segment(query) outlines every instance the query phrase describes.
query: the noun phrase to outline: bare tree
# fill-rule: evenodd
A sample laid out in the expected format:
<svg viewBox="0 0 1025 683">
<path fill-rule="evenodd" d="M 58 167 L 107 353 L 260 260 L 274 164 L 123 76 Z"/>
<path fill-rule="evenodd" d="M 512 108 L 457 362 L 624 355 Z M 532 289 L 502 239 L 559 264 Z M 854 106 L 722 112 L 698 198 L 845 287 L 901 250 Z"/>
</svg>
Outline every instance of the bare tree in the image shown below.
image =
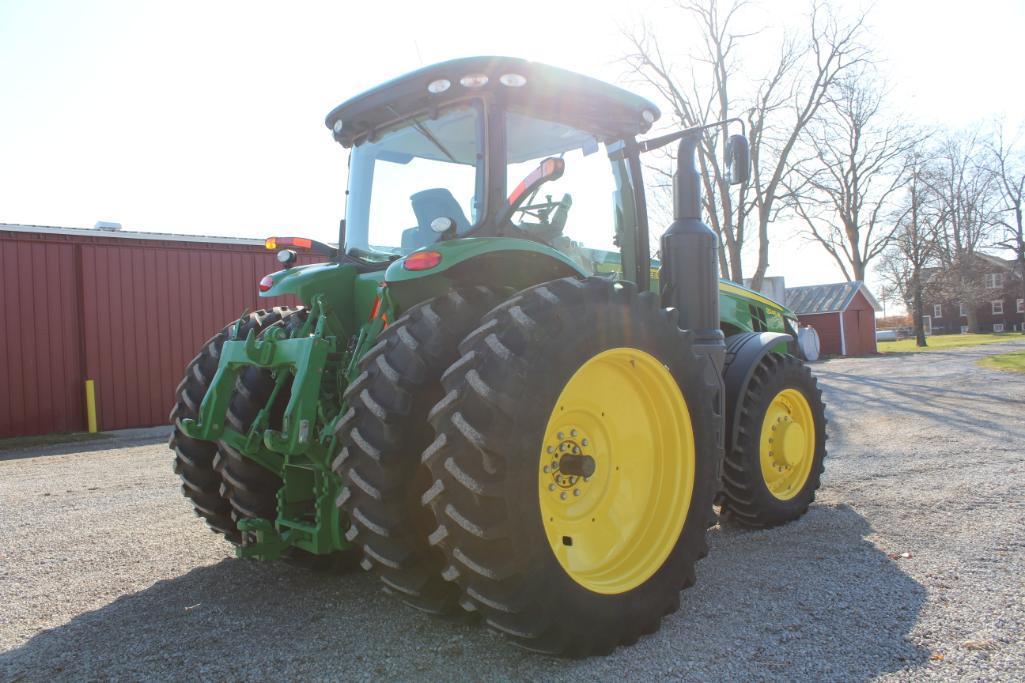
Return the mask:
<svg viewBox="0 0 1025 683">
<path fill-rule="evenodd" d="M 917 153 L 911 152 L 906 155 L 905 166 L 909 169 L 906 195 L 900 216 L 886 248 L 881 253 L 878 271 L 887 288 L 899 292 L 913 318 L 917 347 L 927 346 L 923 321 L 927 269 L 934 264 L 938 254 L 937 229 L 944 219 L 942 204 L 933 201 L 927 179 L 928 172 Z"/>
<path fill-rule="evenodd" d="M 1000 125 L 997 131 L 996 140 L 990 144 L 993 168 L 992 170 L 999 186 L 1002 216 L 997 221 L 1003 232 L 996 245 L 1012 251 L 1017 264 L 1017 271 L 1021 278 L 1019 295 L 1025 300 L 1025 230 L 1023 230 L 1023 209 L 1025 209 L 1025 154 L 1014 146 L 1017 140 L 1005 141 L 1004 126 Z M 1022 314 L 1022 331 L 1025 335 L 1025 312 Z"/>
<path fill-rule="evenodd" d="M 807 129 L 808 162 L 795 167 L 794 184 L 790 186 L 796 212 L 807 226 L 809 236 L 820 244 L 836 262 L 847 280 L 865 280 L 868 265 L 888 246 L 899 225 L 894 221 L 896 193 L 906 184 L 910 151 L 919 141 L 899 120 L 887 119 L 883 106 L 884 92 L 874 78 L 870 67 L 866 66 L 837 81 L 833 95 L 823 109 L 823 115 Z"/>
<path fill-rule="evenodd" d="M 950 134 L 942 144 L 936 159 L 936 173 L 929 178 L 930 189 L 935 195 L 943 214 L 943 219 L 937 230 L 938 255 L 943 265 L 936 284 L 946 298 L 951 298 L 966 305 L 969 332 L 978 331 L 976 306 L 989 299 L 989 295 L 982 281 L 981 264 L 977 255 L 981 247 L 985 246 L 996 224 L 999 197 L 996 176 L 985 166 L 977 132 Z"/>
<path fill-rule="evenodd" d="M 741 34 L 734 28 L 738 14 L 749 5 L 745 0 L 735 0 L 728 6 L 714 0 L 678 0 L 676 6 L 701 29 L 703 39 L 694 54 L 689 55 L 685 81 L 678 76 L 672 57 L 664 52 L 658 37 L 649 27 L 627 35 L 632 51 L 624 58 L 634 75 L 655 89 L 668 103 L 678 124 L 687 127 L 740 115 L 747 121 L 753 169 L 751 182 L 732 197 L 723 169 L 722 142 L 726 131 L 707 131 L 701 144 L 699 159 L 704 177 L 705 207 L 711 227 L 718 233 L 725 248 L 720 264 L 723 276 L 742 283 L 744 274 L 742 252 L 751 231 L 755 231 L 759 258 L 751 281 L 755 288 L 760 287 L 769 263 L 769 225 L 786 205 L 784 182 L 792 170 L 792 156 L 802 132 L 816 116 L 838 79 L 852 67 L 867 60 L 867 50 L 861 43 L 863 16 L 843 23 L 816 1 L 811 6 L 804 35 L 785 32 L 771 58 L 771 66 L 761 77 L 739 80 L 736 68 L 740 46 L 751 34 Z M 769 56 L 760 54 L 757 61 L 766 62 Z"/>
</svg>

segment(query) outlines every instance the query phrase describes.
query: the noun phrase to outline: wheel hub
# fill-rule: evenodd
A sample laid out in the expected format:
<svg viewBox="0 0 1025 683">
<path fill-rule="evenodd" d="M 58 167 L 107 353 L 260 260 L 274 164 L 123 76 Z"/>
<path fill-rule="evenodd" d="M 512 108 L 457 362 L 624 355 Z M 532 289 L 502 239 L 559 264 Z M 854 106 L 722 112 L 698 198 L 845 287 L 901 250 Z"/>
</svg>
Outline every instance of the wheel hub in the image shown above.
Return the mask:
<svg viewBox="0 0 1025 683">
<path fill-rule="evenodd" d="M 594 457 L 585 451 L 593 451 L 593 442 L 578 428 L 572 427 L 556 433 L 556 442 L 545 447 L 545 454 L 550 457 L 550 462 L 543 467 L 543 472 L 551 475 L 551 481 L 548 486 L 549 492 L 562 501 L 569 499 L 568 491 L 575 497 L 582 495 L 596 471 L 597 463 Z"/>
<path fill-rule="evenodd" d="M 815 427 L 810 405 L 805 397 L 798 390 L 789 388 L 781 391 L 770 401 L 763 423 L 760 449 L 761 469 L 767 487 L 772 495 L 782 500 L 792 498 L 804 485 L 811 471 L 815 445 Z"/>
<path fill-rule="evenodd" d="M 775 465 L 782 468 L 791 468 L 800 463 L 803 458 L 805 447 L 805 435 L 803 427 L 788 414 L 784 414 L 777 417 L 771 429 L 774 433 L 771 442 L 774 447 L 770 449 L 770 454 Z"/>
</svg>

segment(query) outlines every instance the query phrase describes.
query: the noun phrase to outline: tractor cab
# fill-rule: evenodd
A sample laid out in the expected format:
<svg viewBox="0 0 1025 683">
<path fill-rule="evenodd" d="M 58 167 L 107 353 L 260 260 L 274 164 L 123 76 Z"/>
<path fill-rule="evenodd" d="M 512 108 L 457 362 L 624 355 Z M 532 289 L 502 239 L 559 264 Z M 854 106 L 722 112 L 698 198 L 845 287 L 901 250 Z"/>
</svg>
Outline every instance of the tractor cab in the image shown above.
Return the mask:
<svg viewBox="0 0 1025 683">
<path fill-rule="evenodd" d="M 617 272 L 638 283 L 648 271 L 647 228 L 636 136 L 647 131 L 660 114 L 650 101 L 611 85 L 561 69 L 514 58 L 476 57 L 438 64 L 401 77 L 341 104 L 325 120 L 338 142 L 351 149 L 345 227 L 340 240 L 348 256 L 372 264 L 384 264 L 445 240 L 487 237 L 519 238 L 549 245 L 586 273 Z"/>
</svg>

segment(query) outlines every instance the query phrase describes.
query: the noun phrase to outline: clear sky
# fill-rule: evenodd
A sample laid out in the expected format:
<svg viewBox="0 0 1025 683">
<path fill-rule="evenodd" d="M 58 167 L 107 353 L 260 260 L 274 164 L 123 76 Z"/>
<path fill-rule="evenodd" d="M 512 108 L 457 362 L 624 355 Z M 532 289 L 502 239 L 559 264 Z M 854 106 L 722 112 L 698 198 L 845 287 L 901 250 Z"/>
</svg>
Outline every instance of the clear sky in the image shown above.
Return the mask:
<svg viewBox="0 0 1025 683">
<path fill-rule="evenodd" d="M 525 0 L 514 3 L 461 2 L 282 2 L 0 0 L 0 222 L 88 227 L 98 220 L 120 221 L 126 229 L 255 237 L 286 233 L 333 239 L 342 213 L 346 152 L 332 140 L 322 118 L 333 106 L 364 89 L 425 64 L 472 54 L 505 54 L 550 63 L 616 82 L 624 71 L 616 59 L 626 50 L 618 29 L 643 17 L 653 20 L 667 39 L 682 15 L 662 2 L 615 3 Z M 927 123 L 959 127 L 1001 116 L 1025 121 L 1022 44 L 1025 33 L 1025 4 L 1018 0 L 980 0 L 971 3 L 916 0 L 880 0 L 870 14 L 871 33 L 894 89 L 893 107 Z M 843 279 L 821 249 L 793 237 L 793 225 L 776 225 L 769 274 L 785 275 L 790 286 Z M 804 1 L 764 1 L 776 23 L 799 22 Z"/>
</svg>

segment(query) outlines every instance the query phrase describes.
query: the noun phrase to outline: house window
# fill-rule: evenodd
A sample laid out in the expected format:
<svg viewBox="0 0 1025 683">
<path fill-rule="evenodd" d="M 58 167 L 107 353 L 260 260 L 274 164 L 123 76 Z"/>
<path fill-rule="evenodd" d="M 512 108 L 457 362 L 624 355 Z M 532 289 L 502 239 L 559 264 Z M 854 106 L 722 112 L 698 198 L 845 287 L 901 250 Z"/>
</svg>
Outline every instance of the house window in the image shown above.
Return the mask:
<svg viewBox="0 0 1025 683">
<path fill-rule="evenodd" d="M 997 315 L 1003 314 L 1003 300 L 991 300 L 991 306 L 992 314 Z"/>
<path fill-rule="evenodd" d="M 960 328 L 960 333 L 963 334 L 967 334 L 969 329 L 967 325 L 962 325 Z"/>
<path fill-rule="evenodd" d="M 968 317 L 968 307 L 966 303 L 961 303 L 959 307 L 959 315 L 962 317 Z"/>
<path fill-rule="evenodd" d="M 1017 299 L 1017 312 L 1020 313 L 1025 313 L 1025 299 Z"/>
<path fill-rule="evenodd" d="M 1003 273 L 989 273 L 984 275 L 985 287 L 989 289 L 1000 289 L 1003 285 Z"/>
<path fill-rule="evenodd" d="M 934 309 L 933 318 L 942 318 L 942 304 L 935 304 Z"/>
<path fill-rule="evenodd" d="M 1002 323 L 995 323 L 993 326 L 993 332 L 995 333 L 999 333 L 1004 332 L 1004 324 Z"/>
</svg>

